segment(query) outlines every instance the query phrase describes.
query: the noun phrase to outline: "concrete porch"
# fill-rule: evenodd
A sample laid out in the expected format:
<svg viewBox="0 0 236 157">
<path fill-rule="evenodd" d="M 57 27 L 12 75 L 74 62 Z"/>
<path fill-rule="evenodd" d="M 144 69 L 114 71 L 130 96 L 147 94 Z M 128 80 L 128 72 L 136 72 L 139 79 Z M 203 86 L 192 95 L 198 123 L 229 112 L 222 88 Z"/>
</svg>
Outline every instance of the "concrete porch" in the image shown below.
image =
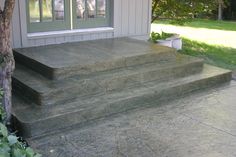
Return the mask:
<svg viewBox="0 0 236 157">
<path fill-rule="evenodd" d="M 196 58 L 179 54 L 174 49 L 158 46 L 154 44 L 129 38 L 119 38 L 115 39 L 108 39 L 48 46 L 19 49 L 13 50 L 17 64 L 13 79 L 13 89 L 14 93 L 13 102 L 13 113 L 16 125 L 23 136 L 28 138 L 28 141 L 33 144 L 36 143 L 35 147 L 41 145 L 40 139 L 53 139 L 45 141 L 54 143 L 58 137 L 50 136 L 53 134 L 63 134 L 68 128 L 73 127 L 79 132 L 85 126 L 96 120 L 118 114 L 136 112 L 135 110 L 161 105 L 197 91 L 221 85 L 227 83 L 231 80 L 231 71 L 203 64 L 203 60 Z M 44 148 L 39 148 L 42 153 Z"/>
</svg>

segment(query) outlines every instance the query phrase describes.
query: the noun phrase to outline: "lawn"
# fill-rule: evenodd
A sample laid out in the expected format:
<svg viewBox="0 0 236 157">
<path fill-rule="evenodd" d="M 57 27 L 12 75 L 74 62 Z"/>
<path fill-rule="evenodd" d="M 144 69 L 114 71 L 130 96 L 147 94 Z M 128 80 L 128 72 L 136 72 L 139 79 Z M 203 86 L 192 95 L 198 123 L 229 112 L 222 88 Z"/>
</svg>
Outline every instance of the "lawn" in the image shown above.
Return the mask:
<svg viewBox="0 0 236 157">
<path fill-rule="evenodd" d="M 229 69 L 236 69 L 236 22 L 213 21 L 211 20 L 196 20 L 187 23 L 183 26 L 170 25 L 168 21 L 161 21 L 152 25 L 152 31 L 156 31 L 158 32 L 163 31 L 172 33 L 176 33 L 180 34 L 183 38 L 183 49 L 180 53 L 186 54 L 203 58 L 207 63 L 221 67 Z"/>
<path fill-rule="evenodd" d="M 203 42 L 199 42 L 184 38 L 183 41 L 183 50 L 180 51 L 180 54 L 181 53 L 202 58 L 204 59 L 206 63 L 220 67 L 233 70 L 236 69 L 236 49 L 232 48 L 219 46 L 206 44 Z"/>
<path fill-rule="evenodd" d="M 183 26 L 196 28 L 200 28 L 215 29 L 221 30 L 236 31 L 236 22 L 232 21 L 220 21 L 214 20 L 200 19 L 196 19 L 185 23 Z M 170 24 L 170 20 L 163 20 L 159 21 L 154 22 L 157 24 Z"/>
</svg>

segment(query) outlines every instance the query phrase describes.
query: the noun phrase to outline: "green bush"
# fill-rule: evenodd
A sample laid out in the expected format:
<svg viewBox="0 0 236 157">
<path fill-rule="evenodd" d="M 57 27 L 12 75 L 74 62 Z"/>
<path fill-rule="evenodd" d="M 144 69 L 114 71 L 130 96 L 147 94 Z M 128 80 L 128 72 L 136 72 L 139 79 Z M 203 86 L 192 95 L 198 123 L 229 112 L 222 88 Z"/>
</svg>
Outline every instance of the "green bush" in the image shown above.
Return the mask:
<svg viewBox="0 0 236 157">
<path fill-rule="evenodd" d="M 173 36 L 175 34 L 163 32 L 159 33 L 155 32 L 151 32 L 150 39 L 149 40 L 155 43 L 158 41 L 156 40 L 165 40 L 165 39 Z"/>
<path fill-rule="evenodd" d="M 11 133 L 9 133 L 7 128 L 3 123 L 4 120 L 6 115 L 2 106 L 1 101 L 2 103 L 2 98 L 3 92 L 4 91 L 0 90 L 0 157 L 39 157 L 43 156 L 39 154 L 34 152 L 34 150 L 29 147 L 28 147 L 22 142 L 20 142 L 18 137 Z"/>
</svg>

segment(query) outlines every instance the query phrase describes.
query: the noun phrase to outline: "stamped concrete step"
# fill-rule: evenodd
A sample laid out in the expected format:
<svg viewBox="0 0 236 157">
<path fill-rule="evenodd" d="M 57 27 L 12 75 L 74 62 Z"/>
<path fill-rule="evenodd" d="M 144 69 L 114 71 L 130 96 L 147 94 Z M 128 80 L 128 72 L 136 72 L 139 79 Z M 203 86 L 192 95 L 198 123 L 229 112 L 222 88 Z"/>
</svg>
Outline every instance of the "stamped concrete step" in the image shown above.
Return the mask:
<svg viewBox="0 0 236 157">
<path fill-rule="evenodd" d="M 13 103 L 14 105 L 13 112 L 15 123 L 18 127 L 23 135 L 23 136 L 28 137 L 36 136 L 50 132 L 61 128 L 65 128 L 72 125 L 80 124 L 81 126 L 88 121 L 92 120 L 113 114 L 126 111 L 134 108 L 155 105 L 157 105 L 164 101 L 179 97 L 191 92 L 201 89 L 211 87 L 231 80 L 231 71 L 207 65 L 204 65 L 203 72 L 190 76 L 160 83 L 157 81 L 152 81 L 144 83 L 138 87 L 133 87 L 120 92 L 113 92 L 98 96 L 93 96 L 89 98 L 77 99 L 69 103 L 56 106 L 46 106 L 42 107 L 34 104 L 29 105 L 29 104 L 14 96 Z"/>
<path fill-rule="evenodd" d="M 87 41 L 76 43 L 69 43 L 63 44 L 37 47 L 17 49 L 14 50 L 14 55 L 16 62 L 26 66 L 37 72 L 50 79 L 62 79 L 70 77 L 75 75 L 82 74 L 88 74 L 94 72 L 102 71 L 136 65 L 159 61 L 165 60 L 169 60 L 175 57 L 175 50 L 173 49 L 161 46 L 151 43 L 128 38 L 119 38 L 115 39 L 107 39 L 91 41 Z"/>
<path fill-rule="evenodd" d="M 131 86 L 138 86 L 145 82 L 157 80 L 160 82 L 178 78 L 197 73 L 201 71 L 203 64 L 203 60 L 196 58 L 188 56 L 180 55 L 176 55 L 176 59 L 171 61 L 165 61 L 154 63 L 142 64 L 140 65 L 123 68 L 102 72 L 95 73 L 91 75 L 71 77 L 63 80 L 54 81 L 47 79 L 39 74 L 23 66 L 19 65 L 16 66 L 16 70 L 13 77 L 13 91 L 34 102 L 40 105 L 49 105 L 63 102 L 77 97 L 82 98 L 80 97 L 90 96 L 107 93 L 114 91 L 123 90 Z"/>
</svg>

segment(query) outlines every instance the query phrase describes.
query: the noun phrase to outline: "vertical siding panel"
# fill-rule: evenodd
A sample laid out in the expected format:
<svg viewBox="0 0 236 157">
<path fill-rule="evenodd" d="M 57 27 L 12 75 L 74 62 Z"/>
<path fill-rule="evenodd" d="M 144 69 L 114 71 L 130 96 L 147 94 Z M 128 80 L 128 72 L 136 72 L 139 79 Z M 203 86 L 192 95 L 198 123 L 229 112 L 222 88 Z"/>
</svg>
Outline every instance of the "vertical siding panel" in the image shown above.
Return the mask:
<svg viewBox="0 0 236 157">
<path fill-rule="evenodd" d="M 31 39 L 30 41 L 29 39 L 27 43 L 29 47 L 31 47 L 36 46 L 35 41 L 36 40 Z"/>
<path fill-rule="evenodd" d="M 56 44 L 59 44 L 64 42 L 65 40 L 65 38 L 63 37 L 57 37 L 56 40 Z"/>
<path fill-rule="evenodd" d="M 122 10 L 122 6 L 121 4 L 122 0 L 114 0 L 114 16 L 113 14 L 114 22 L 114 33 L 116 37 L 120 36 L 122 31 L 122 18 L 121 14 Z"/>
<path fill-rule="evenodd" d="M 136 5 L 135 3 L 136 7 L 136 18 L 135 16 L 136 22 L 136 35 L 141 35 L 142 33 L 142 8 L 143 10 L 142 5 L 142 0 L 136 0 Z"/>
<path fill-rule="evenodd" d="M 99 38 L 99 34 L 98 33 L 95 33 L 91 34 L 91 39 L 89 40 L 95 40 Z"/>
<path fill-rule="evenodd" d="M 148 32 L 148 26 L 149 12 L 149 2 L 146 0 L 142 0 L 143 11 L 141 12 L 143 12 L 142 15 L 142 34 L 147 34 Z"/>
<path fill-rule="evenodd" d="M 26 14 L 26 0 L 18 0 L 20 1 L 19 4 L 19 8 L 20 20 L 21 34 L 22 46 L 25 47 L 31 46 L 33 44 L 32 41 L 28 41 L 27 36 L 27 21 L 26 17 L 27 19 Z"/>
<path fill-rule="evenodd" d="M 69 35 L 65 36 L 65 42 L 71 42 L 72 41 L 71 36 L 67 36 Z"/>
<path fill-rule="evenodd" d="M 127 36 L 129 33 L 129 14 L 128 16 L 129 12 L 129 0 L 122 0 L 122 12 L 121 10 L 122 16 L 122 36 Z"/>
<path fill-rule="evenodd" d="M 152 13 L 151 15 L 152 9 L 152 0 L 149 0 L 149 7 L 148 5 L 149 9 L 148 22 L 148 33 L 152 32 L 151 31 L 151 25 Z"/>
<path fill-rule="evenodd" d="M 74 36 L 74 41 L 82 41 L 83 39 L 83 35 L 78 35 Z"/>
<path fill-rule="evenodd" d="M 46 42 L 46 45 L 55 44 L 56 42 L 55 43 L 55 38 L 47 38 L 45 42 Z"/>
<path fill-rule="evenodd" d="M 85 40 L 86 41 L 91 39 L 91 34 L 83 34 L 82 37 L 83 35 L 83 40 Z"/>
<path fill-rule="evenodd" d="M 35 45 L 38 46 L 46 45 L 45 44 L 45 39 L 36 39 L 35 41 Z"/>
<path fill-rule="evenodd" d="M 15 6 L 12 19 L 12 44 L 13 48 L 18 48 L 22 47 L 21 34 L 20 20 L 19 9 L 19 2 L 20 1 L 16 0 L 15 5 Z"/>
<path fill-rule="evenodd" d="M 99 38 L 103 39 L 106 38 L 107 38 L 107 33 L 99 33 Z"/>
<path fill-rule="evenodd" d="M 135 33 L 136 20 L 135 17 L 136 13 L 136 9 L 135 6 L 136 0 L 129 0 L 129 10 L 128 8 L 129 12 L 129 34 L 131 35 L 135 35 L 136 31 Z"/>
</svg>

